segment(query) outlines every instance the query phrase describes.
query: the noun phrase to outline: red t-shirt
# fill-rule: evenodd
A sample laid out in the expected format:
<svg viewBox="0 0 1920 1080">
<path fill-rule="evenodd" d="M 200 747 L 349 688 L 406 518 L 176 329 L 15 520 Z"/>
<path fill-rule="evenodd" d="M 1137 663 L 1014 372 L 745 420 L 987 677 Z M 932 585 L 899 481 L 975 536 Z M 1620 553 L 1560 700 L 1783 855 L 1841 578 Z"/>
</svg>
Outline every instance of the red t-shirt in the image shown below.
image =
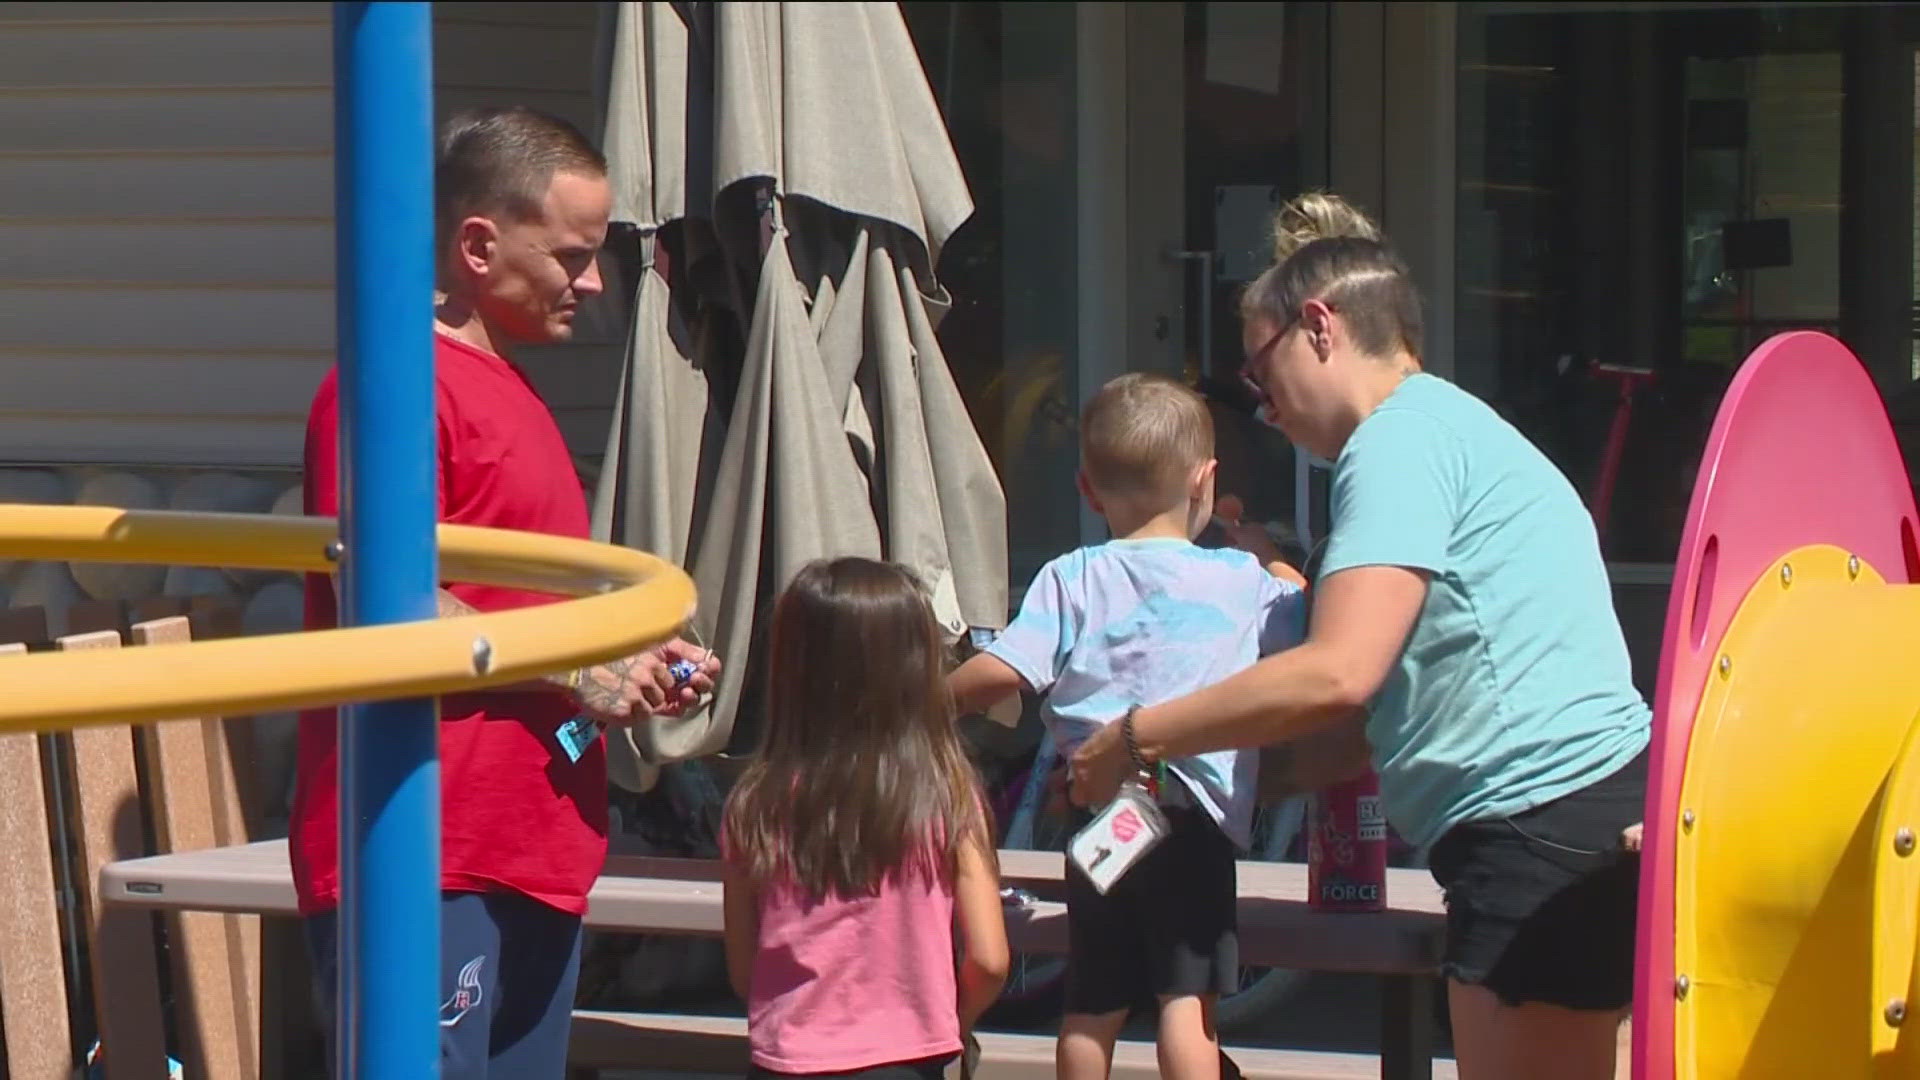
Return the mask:
<svg viewBox="0 0 1920 1080">
<path fill-rule="evenodd" d="M 575 711 L 557 688 L 554 692 L 463 694 L 441 700 L 442 889 L 459 892 L 515 891 L 572 914 L 585 913 L 587 892 L 605 863 L 608 812 L 604 745 L 598 742 L 570 763 L 555 734 Z M 567 448 L 548 408 L 518 369 L 502 358 L 441 335 L 435 348 L 439 521 L 586 538 L 590 530 L 586 501 Z M 291 814 L 289 850 L 302 914 L 332 910 L 339 900 L 337 720 L 331 709 L 306 713 L 300 724 L 296 789 Z M 306 433 L 305 505 L 309 514 L 331 516 L 338 512 L 338 372 L 329 372 L 315 396 Z M 449 591 L 481 612 L 552 602 L 549 595 L 454 583 Z M 317 630 L 338 624 L 332 579 L 314 574 L 306 582 L 306 627 Z"/>
</svg>

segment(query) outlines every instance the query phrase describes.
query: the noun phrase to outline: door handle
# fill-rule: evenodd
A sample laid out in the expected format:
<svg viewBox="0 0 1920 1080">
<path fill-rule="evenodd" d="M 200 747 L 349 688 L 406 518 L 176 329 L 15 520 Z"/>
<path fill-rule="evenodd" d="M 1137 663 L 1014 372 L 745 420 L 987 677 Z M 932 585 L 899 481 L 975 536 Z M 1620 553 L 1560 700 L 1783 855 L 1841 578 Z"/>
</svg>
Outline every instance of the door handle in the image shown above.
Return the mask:
<svg viewBox="0 0 1920 1080">
<path fill-rule="evenodd" d="M 1213 347 L 1211 288 L 1217 254 L 1210 250 L 1169 249 L 1163 255 L 1170 261 L 1196 264 L 1200 267 L 1199 314 L 1201 341 L 1198 351 L 1199 366 L 1202 372 L 1211 372 L 1211 351 Z"/>
</svg>

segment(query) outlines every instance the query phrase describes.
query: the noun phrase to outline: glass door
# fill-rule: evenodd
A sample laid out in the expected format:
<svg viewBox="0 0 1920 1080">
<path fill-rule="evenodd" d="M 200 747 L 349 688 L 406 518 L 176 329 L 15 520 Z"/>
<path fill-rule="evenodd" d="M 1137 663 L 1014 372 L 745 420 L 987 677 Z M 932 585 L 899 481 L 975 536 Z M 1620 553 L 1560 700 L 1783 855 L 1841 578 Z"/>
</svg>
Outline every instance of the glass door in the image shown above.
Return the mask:
<svg viewBox="0 0 1920 1080">
<path fill-rule="evenodd" d="M 1219 460 L 1218 493 L 1238 499 L 1244 520 L 1267 523 L 1291 561 L 1300 566 L 1324 527 L 1324 470 L 1314 470 L 1280 433 L 1259 421 L 1238 376 L 1242 361 L 1238 304 L 1242 289 L 1271 263 L 1271 218 L 1281 203 L 1302 190 L 1327 184 L 1328 4 L 1153 3 L 1124 5 L 1129 97 L 1127 113 L 1128 222 L 1137 255 L 1129 274 L 1129 306 L 1148 315 L 1127 366 L 1173 374 L 1199 389 L 1212 406 Z"/>
<path fill-rule="evenodd" d="M 1253 397 L 1242 387 L 1239 299 L 1246 285 L 1271 264 L 1271 220 L 1279 205 L 1302 190 L 1327 184 L 1327 108 L 1328 4 L 1143 3 L 1103 6 L 1125 20 L 1113 37 L 1125 66 L 1124 145 L 1107 148 L 1125 163 L 1127 370 L 1160 372 L 1186 381 L 1208 400 L 1215 425 L 1219 496 L 1238 499 L 1242 520 L 1266 523 L 1290 562 L 1302 567 L 1325 522 L 1325 477 L 1281 433 L 1255 418 Z M 1251 967 L 1242 972 L 1239 990 L 1222 998 L 1216 1018 L 1228 1037 L 1298 1038 L 1285 1028 L 1308 973 Z M 1295 799 L 1260 806 L 1255 814 L 1253 859 L 1303 859 L 1304 801 Z M 1202 544 L 1225 545 L 1217 526 L 1201 536 Z M 1107 310 L 1100 297 L 1083 294 L 1083 302 Z M 1091 371 L 1083 371 L 1083 386 L 1098 386 Z"/>
</svg>

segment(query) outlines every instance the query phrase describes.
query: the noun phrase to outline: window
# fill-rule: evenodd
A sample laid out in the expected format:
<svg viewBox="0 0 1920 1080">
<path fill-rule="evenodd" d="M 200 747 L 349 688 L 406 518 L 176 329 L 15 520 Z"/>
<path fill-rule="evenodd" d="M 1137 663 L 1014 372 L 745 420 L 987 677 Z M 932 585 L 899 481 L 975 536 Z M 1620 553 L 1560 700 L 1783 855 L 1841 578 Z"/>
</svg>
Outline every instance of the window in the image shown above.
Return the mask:
<svg viewBox="0 0 1920 1080">
<path fill-rule="evenodd" d="M 1554 459 L 1602 514 L 1604 551 L 1612 562 L 1672 562 L 1707 432 L 1732 374 L 1754 347 L 1777 332 L 1805 328 L 1837 334 L 1871 369 L 1907 442 L 1908 463 L 1920 460 L 1914 329 L 1920 249 L 1914 230 L 1914 46 L 1920 26 L 1913 9 L 1884 5 L 1582 5 L 1574 11 L 1536 4 L 1478 3 L 1460 6 L 1457 352 L 1461 382 L 1495 404 Z"/>
</svg>

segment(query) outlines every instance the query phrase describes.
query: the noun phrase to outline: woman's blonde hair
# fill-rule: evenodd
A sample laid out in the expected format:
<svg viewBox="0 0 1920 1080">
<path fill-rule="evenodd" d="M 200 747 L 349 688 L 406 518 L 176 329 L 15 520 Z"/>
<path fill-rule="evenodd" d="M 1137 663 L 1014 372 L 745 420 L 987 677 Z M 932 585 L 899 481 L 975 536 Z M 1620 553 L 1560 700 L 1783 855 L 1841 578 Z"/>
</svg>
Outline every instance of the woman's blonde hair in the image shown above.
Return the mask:
<svg viewBox="0 0 1920 1080">
<path fill-rule="evenodd" d="M 1417 360 L 1422 353 L 1424 329 L 1420 298 L 1406 266 L 1381 237 L 1379 228 L 1366 214 L 1336 194 L 1310 191 L 1290 201 L 1276 213 L 1273 223 L 1274 264 L 1249 286 L 1241 297 L 1241 318 L 1264 320 L 1283 330 L 1298 318 L 1303 304 L 1318 299 L 1342 315 L 1357 349 L 1370 356 L 1385 357 L 1400 349 Z"/>
<path fill-rule="evenodd" d="M 866 558 L 847 557 L 808 563 L 776 602 L 772 621 L 766 725 L 760 754 L 734 787 L 725 808 L 723 826 L 728 858 L 758 885 L 787 881 L 811 898 L 869 896 L 898 874 L 952 881 L 960 845 L 971 843 L 991 850 L 982 792 L 958 731 L 946 682 L 942 635 L 924 590 L 909 570 Z"/>
<path fill-rule="evenodd" d="M 1273 217 L 1273 257 L 1276 264 L 1284 262 L 1304 246 L 1320 239 L 1347 237 L 1378 241 L 1381 235 L 1376 224 L 1361 211 L 1339 196 L 1324 192 L 1307 192 L 1286 203 Z"/>
</svg>

